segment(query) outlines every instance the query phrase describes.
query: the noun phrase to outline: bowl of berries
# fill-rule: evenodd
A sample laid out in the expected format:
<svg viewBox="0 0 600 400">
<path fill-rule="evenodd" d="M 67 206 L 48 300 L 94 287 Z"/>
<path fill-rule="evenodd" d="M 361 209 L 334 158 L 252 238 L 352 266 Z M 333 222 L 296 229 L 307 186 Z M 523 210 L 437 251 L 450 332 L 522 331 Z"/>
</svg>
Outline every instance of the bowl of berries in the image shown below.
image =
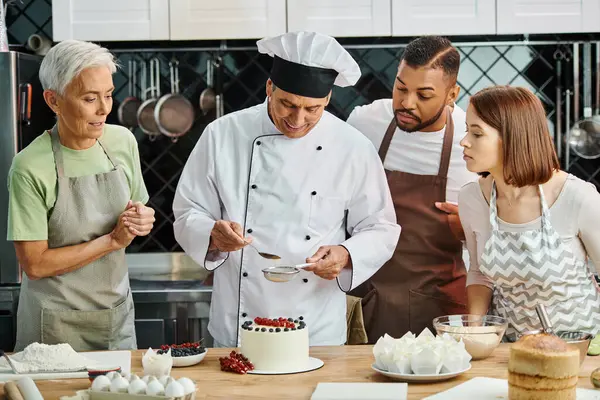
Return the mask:
<svg viewBox="0 0 600 400">
<path fill-rule="evenodd" d="M 167 353 L 170 348 L 173 362 L 173 367 L 185 367 L 198 364 L 203 360 L 206 355 L 207 351 L 205 347 L 201 345 L 201 341 L 199 342 L 189 343 L 185 343 L 178 345 L 173 344 L 171 345 L 162 345 L 160 350 L 156 353 L 161 354 Z"/>
</svg>

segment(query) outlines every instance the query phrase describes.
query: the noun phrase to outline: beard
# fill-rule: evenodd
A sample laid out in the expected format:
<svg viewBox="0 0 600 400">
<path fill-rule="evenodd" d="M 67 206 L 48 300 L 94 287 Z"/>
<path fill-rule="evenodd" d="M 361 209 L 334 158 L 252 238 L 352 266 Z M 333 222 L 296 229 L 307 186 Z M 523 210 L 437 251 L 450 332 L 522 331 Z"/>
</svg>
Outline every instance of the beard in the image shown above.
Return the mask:
<svg viewBox="0 0 600 400">
<path fill-rule="evenodd" d="M 399 129 L 409 133 L 421 131 L 434 124 L 439 119 L 446 108 L 446 104 L 443 104 L 434 117 L 429 119 L 424 122 L 410 111 L 403 109 L 398 109 L 394 110 L 394 115 L 396 123 Z M 399 112 L 408 115 L 409 115 L 415 119 L 416 125 L 411 127 L 406 125 L 399 121 L 398 116 Z"/>
</svg>

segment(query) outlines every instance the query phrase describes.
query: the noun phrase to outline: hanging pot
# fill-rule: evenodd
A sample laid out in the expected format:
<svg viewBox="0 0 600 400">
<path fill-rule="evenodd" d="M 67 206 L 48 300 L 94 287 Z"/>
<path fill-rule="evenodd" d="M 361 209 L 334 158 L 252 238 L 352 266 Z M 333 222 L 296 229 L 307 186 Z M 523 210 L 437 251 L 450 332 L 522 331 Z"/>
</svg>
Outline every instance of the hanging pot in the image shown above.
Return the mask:
<svg viewBox="0 0 600 400">
<path fill-rule="evenodd" d="M 159 131 L 163 134 L 171 138 L 174 142 L 189 131 L 194 122 L 194 110 L 192 105 L 188 99 L 179 93 L 179 72 L 178 61 L 172 60 L 170 64 L 171 93 L 164 96 L 158 100 L 154 109 L 154 116 Z"/>
</svg>

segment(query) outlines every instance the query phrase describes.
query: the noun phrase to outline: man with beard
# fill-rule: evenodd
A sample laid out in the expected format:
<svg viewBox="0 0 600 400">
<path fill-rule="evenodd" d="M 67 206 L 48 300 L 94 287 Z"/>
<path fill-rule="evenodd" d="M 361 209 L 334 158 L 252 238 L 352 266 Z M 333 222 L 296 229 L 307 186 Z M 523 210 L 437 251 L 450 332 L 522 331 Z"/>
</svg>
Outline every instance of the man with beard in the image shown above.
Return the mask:
<svg viewBox="0 0 600 400">
<path fill-rule="evenodd" d="M 466 183 L 476 179 L 477 175 L 467 170 L 459 142 L 465 134 L 465 111 L 454 105 L 459 93 L 457 78 L 461 56 L 447 39 L 435 36 L 420 37 L 408 44 L 401 58 L 393 90 L 393 98 L 378 100 L 369 105 L 355 108 L 347 121 L 366 135 L 377 148 L 385 169 L 396 212 L 397 221 L 403 230 L 393 257 L 371 278 L 351 293 L 361 297 L 365 324 L 370 344 L 386 333 L 398 338 L 408 331 L 418 334 L 426 327 L 432 328 L 432 319 L 442 315 L 466 313 L 466 269 L 462 258 L 464 237 L 456 205 L 459 189 Z"/>
</svg>

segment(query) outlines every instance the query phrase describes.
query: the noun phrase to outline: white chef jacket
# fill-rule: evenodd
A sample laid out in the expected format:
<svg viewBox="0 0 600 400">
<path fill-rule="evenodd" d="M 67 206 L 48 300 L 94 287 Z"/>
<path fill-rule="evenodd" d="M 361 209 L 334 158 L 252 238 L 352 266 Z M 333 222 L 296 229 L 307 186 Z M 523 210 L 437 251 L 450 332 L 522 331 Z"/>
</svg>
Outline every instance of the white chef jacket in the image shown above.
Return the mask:
<svg viewBox="0 0 600 400">
<path fill-rule="evenodd" d="M 173 204 L 175 237 L 187 254 L 207 269 L 215 271 L 208 329 L 214 339 L 223 344 L 234 347 L 240 345 L 240 326 L 244 321 L 260 317 L 304 317 L 309 331 L 310 345 L 340 345 L 346 342 L 346 292 L 356 287 L 376 272 L 393 254 L 400 232 L 384 171 L 374 146 L 358 131 L 326 111 L 316 126 L 303 138 L 290 139 L 280 133 L 268 117 L 266 100 L 263 104 L 221 117 L 207 126 L 187 161 L 178 185 Z M 266 280 L 261 270 L 267 266 L 301 264 L 322 246 L 342 244 L 348 251 L 352 260 L 353 269 L 345 268 L 336 280 L 325 280 L 308 271 L 301 270 L 294 280 L 282 284 Z M 258 250 L 282 256 L 278 261 L 262 259 L 250 246 L 231 253 L 207 252 L 212 228 L 219 219 L 239 222 Z"/>
</svg>

